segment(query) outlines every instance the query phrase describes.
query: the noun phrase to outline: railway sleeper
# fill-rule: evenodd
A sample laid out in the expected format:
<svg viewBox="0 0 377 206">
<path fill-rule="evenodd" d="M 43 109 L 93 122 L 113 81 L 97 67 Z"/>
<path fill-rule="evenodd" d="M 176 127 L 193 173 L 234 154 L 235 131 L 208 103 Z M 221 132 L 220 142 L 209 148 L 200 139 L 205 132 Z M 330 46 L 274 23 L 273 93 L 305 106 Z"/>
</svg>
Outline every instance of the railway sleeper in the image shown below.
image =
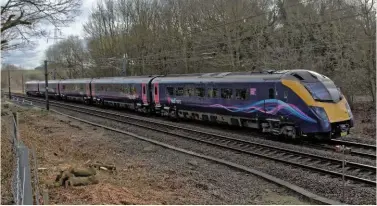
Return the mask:
<svg viewBox="0 0 377 206">
<path fill-rule="evenodd" d="M 310 163 L 310 165 L 318 165 L 323 161 L 319 160 L 312 160 L 314 159 L 310 160 L 306 163 Z"/>
</svg>

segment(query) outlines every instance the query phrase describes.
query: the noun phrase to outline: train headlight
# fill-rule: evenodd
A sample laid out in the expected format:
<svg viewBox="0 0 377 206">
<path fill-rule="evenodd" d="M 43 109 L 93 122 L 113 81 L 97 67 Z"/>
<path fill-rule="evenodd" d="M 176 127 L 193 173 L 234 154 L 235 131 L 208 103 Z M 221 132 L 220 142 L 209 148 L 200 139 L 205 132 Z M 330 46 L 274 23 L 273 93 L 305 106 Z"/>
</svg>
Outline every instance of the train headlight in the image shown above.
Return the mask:
<svg viewBox="0 0 377 206">
<path fill-rule="evenodd" d="M 324 128 L 328 128 L 330 125 L 330 124 L 326 111 L 321 107 L 317 107 L 313 106 L 310 108 L 312 108 L 314 112 L 318 117 L 318 118 L 322 120 L 321 123 Z"/>
<path fill-rule="evenodd" d="M 347 111 L 351 119 L 353 116 L 353 115 L 349 105 L 348 102 L 345 103 Z"/>
</svg>

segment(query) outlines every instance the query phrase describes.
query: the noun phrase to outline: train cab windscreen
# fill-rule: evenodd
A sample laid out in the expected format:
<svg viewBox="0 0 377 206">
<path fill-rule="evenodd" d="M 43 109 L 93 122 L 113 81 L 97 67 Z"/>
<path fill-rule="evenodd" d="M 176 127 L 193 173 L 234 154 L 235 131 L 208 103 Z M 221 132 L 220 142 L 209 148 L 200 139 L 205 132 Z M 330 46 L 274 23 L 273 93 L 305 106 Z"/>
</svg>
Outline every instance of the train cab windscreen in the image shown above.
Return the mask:
<svg viewBox="0 0 377 206">
<path fill-rule="evenodd" d="M 339 102 L 342 98 L 340 91 L 332 81 L 327 79 L 324 79 L 317 82 L 312 82 L 308 83 L 304 82 L 303 83 L 306 88 L 311 94 L 316 101 L 329 102 L 335 102 L 333 103 Z"/>
</svg>

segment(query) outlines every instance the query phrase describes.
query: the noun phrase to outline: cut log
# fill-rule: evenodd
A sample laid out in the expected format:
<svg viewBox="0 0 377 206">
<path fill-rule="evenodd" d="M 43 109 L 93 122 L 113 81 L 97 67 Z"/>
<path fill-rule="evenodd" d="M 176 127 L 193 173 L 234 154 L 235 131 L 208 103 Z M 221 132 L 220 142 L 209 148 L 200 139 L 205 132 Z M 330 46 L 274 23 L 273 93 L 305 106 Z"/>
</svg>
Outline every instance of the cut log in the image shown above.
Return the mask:
<svg viewBox="0 0 377 206">
<path fill-rule="evenodd" d="M 65 185 L 66 187 L 71 186 L 81 186 L 93 184 L 98 184 L 99 182 L 96 176 L 90 176 L 88 177 L 70 177 L 65 183 Z"/>
<path fill-rule="evenodd" d="M 71 172 L 77 177 L 86 177 L 94 175 L 96 175 L 96 170 L 92 167 L 88 168 L 73 168 Z"/>
</svg>

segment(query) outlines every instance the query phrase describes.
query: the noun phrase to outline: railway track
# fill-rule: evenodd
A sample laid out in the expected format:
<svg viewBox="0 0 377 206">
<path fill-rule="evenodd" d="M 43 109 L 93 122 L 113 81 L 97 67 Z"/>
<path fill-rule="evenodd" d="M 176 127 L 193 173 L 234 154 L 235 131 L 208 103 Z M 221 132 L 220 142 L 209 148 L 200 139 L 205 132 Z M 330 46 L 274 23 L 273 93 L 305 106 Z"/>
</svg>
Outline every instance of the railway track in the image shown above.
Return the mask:
<svg viewBox="0 0 377 206">
<path fill-rule="evenodd" d="M 327 144 L 320 144 L 316 145 L 312 144 L 308 144 L 308 146 L 312 147 L 312 148 L 328 150 L 335 150 L 335 146 L 339 145 L 343 145 L 351 149 L 350 153 L 349 154 L 353 156 L 358 156 L 363 158 L 367 158 L 372 160 L 376 160 L 376 151 L 375 147 L 373 150 L 374 145 L 367 145 L 371 147 L 365 148 L 359 145 L 355 145 L 359 143 L 353 142 L 351 143 L 356 143 L 353 145 L 345 143 L 349 141 L 347 141 L 329 140 L 331 141 Z"/>
<path fill-rule="evenodd" d="M 183 128 L 172 124 L 158 122 L 146 119 L 142 119 L 127 115 L 109 111 L 103 111 L 90 107 L 85 107 L 54 101 L 50 101 L 51 105 L 61 108 L 102 118 L 143 128 L 199 142 L 204 143 L 233 151 L 263 158 L 283 163 L 339 178 L 343 178 L 342 167 L 342 161 L 337 159 L 286 149 L 264 144 L 238 139 L 217 134 L 210 133 L 187 128 Z M 345 179 L 349 180 L 355 184 L 363 184 L 376 187 L 376 166 L 361 164 L 353 162 L 347 162 L 344 171 L 344 175 Z M 33 98 L 34 101 L 44 103 L 43 99 Z"/>
<path fill-rule="evenodd" d="M 314 149 L 333 152 L 334 150 L 335 152 L 335 146 L 338 145 L 344 145 L 350 148 L 351 148 L 351 150 L 347 155 L 355 156 L 356 157 L 367 158 L 372 160 L 376 160 L 376 147 L 375 145 L 371 145 L 354 142 L 347 141 L 341 140 L 331 140 L 328 142 L 320 142 L 322 143 L 316 142 L 314 145 L 312 142 L 308 141 L 304 141 L 300 143 L 301 146 L 308 147 L 312 149 Z M 16 94 L 12 96 L 21 98 L 25 98 L 32 99 L 38 101 L 43 101 L 43 99 L 34 97 L 26 97 L 25 95 L 21 94 Z M 262 139 L 263 138 L 265 138 L 271 140 L 270 136 L 269 136 L 265 134 L 258 134 Z M 250 131 L 247 131 L 247 133 L 241 132 L 240 133 L 241 136 L 250 135 Z M 256 132 L 252 132 L 253 135 L 257 135 L 257 134 Z M 274 140 L 277 141 L 282 141 L 280 140 Z M 62 102 L 54 101 L 60 103 Z M 51 100 L 49 101 L 53 101 L 55 100 Z"/>
<path fill-rule="evenodd" d="M 365 151 L 368 151 L 366 152 L 354 151 L 362 155 L 366 155 L 367 156 L 373 154 L 374 152 L 374 157 L 376 157 L 376 145 L 372 145 L 355 142 L 348 141 L 344 140 L 332 139 L 330 143 L 334 145 L 344 145 L 351 148 L 352 149 L 356 150 L 360 150 L 361 148 Z"/>
</svg>

